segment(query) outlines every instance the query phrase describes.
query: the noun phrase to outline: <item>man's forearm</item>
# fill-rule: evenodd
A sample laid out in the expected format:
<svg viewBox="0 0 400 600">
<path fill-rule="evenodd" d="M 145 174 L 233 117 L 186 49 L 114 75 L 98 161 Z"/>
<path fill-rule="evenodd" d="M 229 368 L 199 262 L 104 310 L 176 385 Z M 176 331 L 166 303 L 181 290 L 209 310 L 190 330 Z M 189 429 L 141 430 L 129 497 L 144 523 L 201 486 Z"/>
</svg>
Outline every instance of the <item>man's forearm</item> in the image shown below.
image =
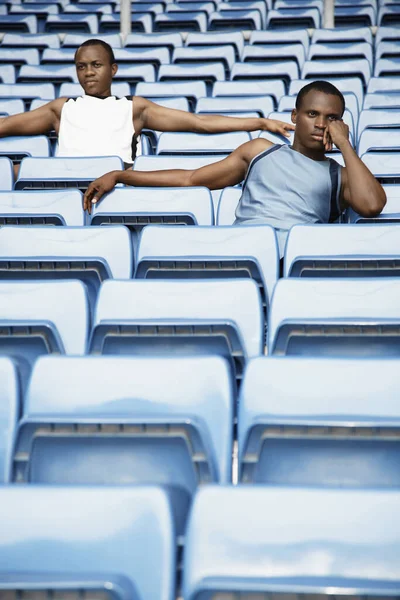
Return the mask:
<svg viewBox="0 0 400 600">
<path fill-rule="evenodd" d="M 265 129 L 265 123 L 268 119 L 256 118 L 242 118 L 217 115 L 197 115 L 198 119 L 198 130 L 197 127 L 195 133 L 208 133 L 206 134 L 240 131 L 255 131 Z"/>
<path fill-rule="evenodd" d="M 381 212 L 385 205 L 386 201 L 386 196 L 383 188 L 366 166 L 357 155 L 348 141 L 340 147 L 345 164 L 347 173 L 348 185 L 352 208 L 364 216 L 375 216 Z"/>
<path fill-rule="evenodd" d="M 130 170 L 118 171 L 114 171 L 115 183 L 121 183 L 125 185 L 140 187 L 186 187 L 190 186 L 190 170 L 183 170 L 173 169 L 175 170 L 155 171 L 146 172 Z"/>
</svg>

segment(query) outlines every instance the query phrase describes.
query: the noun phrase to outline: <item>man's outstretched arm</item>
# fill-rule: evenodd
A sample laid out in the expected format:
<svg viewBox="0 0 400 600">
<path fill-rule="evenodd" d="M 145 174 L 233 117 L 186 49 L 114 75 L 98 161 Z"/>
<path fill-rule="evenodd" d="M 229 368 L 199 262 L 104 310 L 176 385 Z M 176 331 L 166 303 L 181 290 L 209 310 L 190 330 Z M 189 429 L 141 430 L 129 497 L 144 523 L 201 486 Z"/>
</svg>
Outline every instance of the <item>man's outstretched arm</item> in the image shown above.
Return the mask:
<svg viewBox="0 0 400 600">
<path fill-rule="evenodd" d="M 210 189 L 220 189 L 238 184 L 244 179 L 251 160 L 258 154 L 273 145 L 265 139 L 256 139 L 242 145 L 226 158 L 221 161 L 193 170 L 186 170 L 178 169 L 146 172 L 130 170 L 120 171 L 113 171 L 104 175 L 90 184 L 84 196 L 84 209 L 90 213 L 92 205 L 97 203 L 103 195 L 110 192 L 117 183 L 139 187 L 183 187 L 204 186 Z"/>
<path fill-rule="evenodd" d="M 163 107 L 144 98 L 134 96 L 133 103 L 133 114 L 135 130 L 138 134 L 143 129 L 148 129 L 166 132 L 191 132 L 207 134 L 240 131 L 251 131 L 264 130 L 283 135 L 288 137 L 290 131 L 295 129 L 295 125 L 272 119 L 260 118 L 241 118 L 218 115 L 201 115 Z"/>
<path fill-rule="evenodd" d="M 59 123 L 62 107 L 67 98 L 58 98 L 37 109 L 23 113 L 2 118 L 0 118 L 0 137 L 31 135 L 37 135 L 44 134 L 54 129 L 58 130 Z"/>
<path fill-rule="evenodd" d="M 355 151 L 352 147 L 348 138 L 348 127 L 341 121 L 332 121 L 325 132 L 325 138 L 329 138 L 341 151 L 345 163 L 345 167 L 342 171 L 341 200 L 344 207 L 349 206 L 362 216 L 367 217 L 373 217 L 379 214 L 383 209 L 386 203 L 386 195 L 384 190 L 381 185 L 357 155 Z"/>
</svg>

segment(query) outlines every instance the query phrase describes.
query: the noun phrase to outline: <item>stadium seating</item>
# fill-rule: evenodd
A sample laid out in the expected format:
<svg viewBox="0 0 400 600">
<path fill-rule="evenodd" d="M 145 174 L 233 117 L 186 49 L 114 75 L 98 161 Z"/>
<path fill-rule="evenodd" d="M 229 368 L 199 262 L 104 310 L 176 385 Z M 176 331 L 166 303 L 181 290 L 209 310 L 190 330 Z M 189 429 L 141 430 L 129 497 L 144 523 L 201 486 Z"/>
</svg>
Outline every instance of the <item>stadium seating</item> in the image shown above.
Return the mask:
<svg viewBox="0 0 400 600">
<path fill-rule="evenodd" d="M 288 278 L 279 280 L 275 287 L 269 313 L 268 342 L 269 354 L 277 355 L 338 356 L 358 357 L 381 356 L 399 356 L 400 352 L 400 280 L 393 278 L 317 279 Z"/>
<path fill-rule="evenodd" d="M 59 227 L 53 228 L 33 226 L 9 227 L 0 228 L 0 280 L 20 280 L 27 281 L 44 280 L 79 279 L 85 284 L 88 294 L 89 303 L 93 311 L 100 283 L 108 278 L 129 279 L 133 274 L 133 254 L 129 231 L 123 226 L 108 228 Z"/>
<path fill-rule="evenodd" d="M 0 224 L 2 227 L 6 225 L 58 225 L 81 226 L 85 224 L 85 220 L 82 205 L 82 193 L 77 190 L 62 190 L 52 191 L 47 189 L 45 193 L 38 191 L 0 191 Z M 0 166 L 3 161 L 10 159 L 0 159 Z"/>
<path fill-rule="evenodd" d="M 100 598 L 112 596 L 118 600 L 129 598 L 133 600 L 173 600 L 175 591 L 174 571 L 175 565 L 175 536 L 172 511 L 167 495 L 162 489 L 153 487 L 127 486 L 117 489 L 108 487 L 2 486 L 0 492 L 1 515 L 0 526 L 2 533 L 0 544 L 0 588 L 3 594 L 26 594 L 82 595 Z"/>
<path fill-rule="evenodd" d="M 257 111 L 261 117 L 267 117 L 274 109 L 273 101 L 271 96 L 252 96 L 237 98 L 239 97 L 223 97 L 200 98 L 197 103 L 196 108 L 196 113 L 228 114 L 233 112 L 238 113 L 246 111 Z"/>
<path fill-rule="evenodd" d="M 13 99 L 0 99 L 0 116 L 7 116 L 17 114 L 25 111 L 24 102 L 20 99 L 15 98 Z"/>
<path fill-rule="evenodd" d="M 279 258 L 275 232 L 272 227 L 260 225 L 234 228 L 230 227 L 209 227 L 193 228 L 148 226 L 142 232 L 138 247 L 135 278 L 156 279 L 187 279 L 252 278 L 257 282 L 264 305 L 268 306 L 279 272 Z"/>
<path fill-rule="evenodd" d="M 383 587 L 393 594 L 398 585 L 399 560 L 398 525 L 393 526 L 397 518 L 400 493 L 394 490 L 362 490 L 251 486 L 207 486 L 198 493 L 190 517 L 184 561 L 183 596 L 185 600 L 196 600 L 202 596 L 230 600 L 242 596 L 247 598 L 272 594 L 303 594 L 306 585 L 307 594 L 321 594 L 321 590 L 335 589 L 336 593 L 356 595 L 362 590 L 371 595 Z"/>
<path fill-rule="evenodd" d="M 4 357 L 0 357 L 0 375 L 1 379 L 0 396 L 0 487 L 11 482 L 12 449 L 14 445 L 16 424 L 19 417 L 20 405 L 18 374 L 11 359 Z"/>
<path fill-rule="evenodd" d="M 216 219 L 216 225 L 222 226 L 227 225 L 233 225 L 235 218 L 235 211 L 242 193 L 240 188 L 228 187 L 222 191 L 219 201 Z"/>
<path fill-rule="evenodd" d="M 397 433 L 400 422 L 396 399 L 399 382 L 397 360 L 365 359 L 284 358 L 263 357 L 250 361 L 245 373 L 240 393 L 238 422 L 239 478 L 240 483 L 255 483 L 269 485 L 310 485 L 324 487 L 342 486 L 357 488 L 363 487 L 400 488 L 400 471 L 397 466 L 400 449 Z M 385 390 L 382 394 L 381 383 L 385 380 Z"/>
<path fill-rule="evenodd" d="M 357 152 L 360 157 L 364 155 L 365 153 L 373 151 L 387 153 L 393 151 L 400 151 L 399 129 L 396 127 L 388 127 L 383 129 L 364 129 L 360 136 L 358 143 Z"/>
<path fill-rule="evenodd" d="M 8 157 L 14 162 L 19 162 L 26 157 L 50 157 L 50 146 L 48 138 L 42 134 L 37 136 L 23 136 L 13 137 L 15 136 L 0 139 L 0 155 Z"/>
<path fill-rule="evenodd" d="M 381 183 L 392 184 L 400 183 L 400 152 L 375 152 L 369 151 L 361 156 L 362 160 Z"/>
<path fill-rule="evenodd" d="M 396 225 L 372 225 L 360 227 L 355 225 L 340 226 L 336 224 L 328 225 L 296 225 L 290 230 L 285 249 L 284 270 L 284 277 L 374 277 L 383 276 L 396 277 L 400 272 L 400 263 L 398 259 L 400 255 L 400 240 L 398 240 L 399 231 Z"/>
<path fill-rule="evenodd" d="M 8 157 L 0 157 L 0 193 L 4 191 L 8 191 L 13 189 L 14 179 L 13 167 L 12 162 Z"/>
<path fill-rule="evenodd" d="M 62 485 L 81 484 L 99 485 L 156 484 L 168 487 L 173 500 L 179 534 L 183 534 L 183 528 L 190 500 L 197 486 L 206 483 L 229 483 L 231 479 L 231 463 L 233 400 L 233 388 L 227 363 L 218 357 L 187 358 L 145 358 L 101 357 L 67 358 L 47 357 L 38 361 L 33 372 L 20 423 L 14 455 L 14 481 L 21 483 Z"/>
<path fill-rule="evenodd" d="M 157 145 L 156 154 L 174 155 L 207 154 L 215 154 L 219 155 L 224 154 L 229 154 L 239 146 L 251 140 L 251 137 L 248 132 L 237 132 L 214 134 L 206 134 L 184 133 L 167 132 L 160 135 Z"/>
<path fill-rule="evenodd" d="M 263 352 L 263 317 L 260 294 L 257 286 L 253 280 L 239 279 L 235 280 L 185 281 L 105 281 L 100 288 L 89 348 L 90 354 L 170 355 L 217 354 L 229 359 L 233 373 L 239 380 L 246 360 Z"/>
</svg>

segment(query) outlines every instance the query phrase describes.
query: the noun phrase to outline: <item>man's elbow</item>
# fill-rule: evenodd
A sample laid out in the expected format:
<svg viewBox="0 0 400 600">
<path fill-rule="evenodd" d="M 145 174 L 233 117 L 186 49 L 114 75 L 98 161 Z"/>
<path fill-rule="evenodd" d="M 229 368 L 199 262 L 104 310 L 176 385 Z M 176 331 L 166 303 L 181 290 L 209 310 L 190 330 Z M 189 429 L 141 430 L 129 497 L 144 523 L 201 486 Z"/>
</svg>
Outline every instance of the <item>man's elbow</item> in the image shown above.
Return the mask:
<svg viewBox="0 0 400 600">
<path fill-rule="evenodd" d="M 367 202 L 363 203 L 362 209 L 357 211 L 360 215 L 366 218 L 373 218 L 379 215 L 382 211 L 386 204 L 386 195 L 383 190 L 383 193 L 376 197 L 371 199 Z"/>
</svg>

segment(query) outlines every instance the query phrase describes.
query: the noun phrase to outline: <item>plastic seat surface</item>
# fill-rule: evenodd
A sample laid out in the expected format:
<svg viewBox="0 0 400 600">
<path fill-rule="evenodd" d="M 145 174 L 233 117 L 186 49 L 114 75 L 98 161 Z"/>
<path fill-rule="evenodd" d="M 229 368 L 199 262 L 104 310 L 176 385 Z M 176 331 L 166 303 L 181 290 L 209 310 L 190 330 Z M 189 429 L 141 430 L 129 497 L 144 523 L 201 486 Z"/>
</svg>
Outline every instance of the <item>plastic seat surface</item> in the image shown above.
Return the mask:
<svg viewBox="0 0 400 600">
<path fill-rule="evenodd" d="M 336 6 L 334 16 L 335 22 L 338 26 L 352 24 L 362 26 L 370 26 L 372 27 L 377 25 L 376 10 L 371 6 L 363 5 L 365 6 Z"/>
<path fill-rule="evenodd" d="M 161 135 L 158 141 L 156 154 L 229 154 L 242 144 L 252 140 L 248 132 L 233 132 L 218 134 L 202 134 L 166 132 Z"/>
<path fill-rule="evenodd" d="M 344 486 L 348 488 L 373 487 L 388 488 L 399 487 L 400 471 L 397 466 L 400 449 L 392 433 L 400 428 L 400 416 L 396 400 L 399 375 L 394 359 L 332 359 L 288 357 L 284 358 L 264 357 L 250 361 L 243 380 L 239 401 L 238 434 L 239 456 L 239 482 L 269 485 L 308 485 L 323 487 Z M 382 395 L 381 382 L 384 378 L 386 392 Z M 377 381 L 376 372 L 381 375 Z"/>
<path fill-rule="evenodd" d="M 147 12 L 131 12 L 131 25 L 132 31 L 142 33 L 150 34 L 153 29 L 153 16 Z M 116 33 L 120 31 L 120 14 L 114 13 L 111 15 L 102 15 L 100 19 L 99 28 L 99 33 L 104 35 L 108 32 L 112 33 Z"/>
<path fill-rule="evenodd" d="M 12 190 L 13 189 L 14 179 L 13 165 L 11 160 L 7 157 L 1 156 L 0 159 L 0 192 Z"/>
<path fill-rule="evenodd" d="M 360 112 L 358 124 L 358 138 L 365 129 L 381 129 L 398 127 L 400 130 L 400 109 L 398 110 L 393 109 L 389 110 L 371 109 L 365 110 L 365 109 Z"/>
<path fill-rule="evenodd" d="M 400 57 L 395 57 L 393 58 L 381 58 L 375 61 L 374 77 L 386 77 L 390 76 L 391 77 L 400 75 Z"/>
<path fill-rule="evenodd" d="M 161 82 L 151 83 L 139 82 L 134 93 L 139 96 L 150 97 L 163 97 L 184 96 L 184 97 L 196 99 L 207 96 L 206 85 L 204 81 L 176 82 Z"/>
<path fill-rule="evenodd" d="M 321 25 L 321 15 L 319 10 L 314 7 L 310 8 L 294 7 L 287 9 L 274 9 L 269 11 L 267 19 L 267 28 L 272 29 L 297 28 L 301 29 L 306 28 L 319 28 Z"/>
<path fill-rule="evenodd" d="M 396 27 L 382 26 L 378 27 L 376 32 L 375 39 L 375 46 L 378 46 L 380 42 L 384 41 L 385 40 L 398 40 L 398 28 Z"/>
<path fill-rule="evenodd" d="M 362 58 L 360 59 L 344 59 L 335 61 L 319 60 L 312 60 L 306 61 L 303 67 L 301 77 L 305 79 L 320 77 L 328 77 L 337 76 L 342 77 L 347 75 L 351 77 L 355 75 L 360 77 L 366 86 L 371 76 L 371 66 L 368 60 Z"/>
<path fill-rule="evenodd" d="M 77 32 L 84 32 L 93 35 L 98 35 L 98 22 L 95 14 L 89 15 L 73 14 L 63 13 L 65 14 L 53 15 L 49 15 L 46 20 L 45 27 L 45 32 L 66 32 L 67 30 Z"/>
<path fill-rule="evenodd" d="M 179 80 L 184 80 L 199 79 L 202 81 L 225 81 L 225 70 L 223 65 L 219 62 L 209 62 L 211 63 L 197 64 L 179 64 L 161 65 L 158 74 L 158 81 Z"/>
<path fill-rule="evenodd" d="M 208 279 L 226 277 L 253 277 L 259 285 L 267 307 L 279 273 L 277 242 L 274 229 L 268 226 L 261 226 L 221 227 L 207 227 L 187 228 L 150 226 L 143 230 L 138 247 L 135 278 L 157 279 L 176 278 L 203 278 Z"/>
<path fill-rule="evenodd" d="M 231 73 L 231 80 L 263 78 L 264 77 L 273 79 L 274 78 L 283 79 L 288 82 L 299 77 L 299 68 L 297 62 L 293 60 L 288 61 L 280 61 L 268 63 L 248 63 L 250 62 L 236 63 L 233 67 Z"/>
<path fill-rule="evenodd" d="M 256 593 L 301 593 L 320 594 L 322 590 L 333 587 L 345 594 L 350 588 L 354 594 L 368 593 L 372 595 L 383 589 L 389 594 L 395 594 L 398 587 L 398 574 L 400 567 L 399 528 L 396 519 L 400 497 L 398 490 L 362 490 L 251 486 L 207 486 L 197 494 L 192 510 L 187 533 L 183 571 L 183 597 L 187 600 L 196 600 L 203 595 L 215 596 L 222 595 L 230 600 L 237 593 L 252 595 Z M 316 555 L 331 557 L 327 563 L 314 560 Z M 276 569 L 276 556 L 279 556 L 279 578 Z M 282 520 L 286 524 L 284 536 L 282 532 Z"/>
<path fill-rule="evenodd" d="M 321 60 L 335 58 L 337 59 L 342 58 L 366 58 L 372 67 L 373 63 L 373 48 L 371 43 L 361 42 L 356 43 L 354 42 L 326 42 L 324 43 L 314 43 L 310 45 L 308 57 L 309 60 Z"/>
<path fill-rule="evenodd" d="M 264 31 L 255 31 L 251 33 L 249 43 L 251 45 L 266 45 L 299 43 L 303 45 L 305 51 L 308 51 L 310 40 L 307 30 L 296 29 L 294 30 L 289 30 L 285 29 L 285 31 L 276 31 L 272 30 Z"/>
<path fill-rule="evenodd" d="M 0 84 L 0 97 L 29 99 L 36 98 L 41 98 L 49 100 L 55 99 L 55 94 L 54 85 L 50 83 L 38 83 L 34 84 L 28 83 L 23 84 L 19 83 L 15 84 Z"/>
<path fill-rule="evenodd" d="M 41 61 L 41 65 L 52 64 L 56 64 L 60 65 L 64 64 L 68 65 L 74 65 L 74 58 L 76 50 L 73 48 L 66 47 L 57 49 L 47 48 L 43 51 Z"/>
<path fill-rule="evenodd" d="M 50 156 L 50 146 L 48 138 L 42 134 L 38 136 L 25 136 L 9 137 L 0 139 L 0 155 L 6 156 L 13 160 L 20 160 L 26 157 L 36 157 L 45 158 Z"/>
<path fill-rule="evenodd" d="M 221 31 L 217 33 L 215 32 L 200 33 L 196 32 L 189 32 L 186 39 L 185 44 L 188 47 L 204 46 L 232 45 L 235 51 L 236 60 L 239 60 L 244 47 L 244 38 L 242 32 L 225 32 Z"/>
<path fill-rule="evenodd" d="M 391 93 L 393 92 L 400 93 L 400 77 L 396 76 L 391 76 L 389 77 L 371 77 L 367 89 L 367 93 Z"/>
<path fill-rule="evenodd" d="M 124 48 L 115 50 L 114 54 L 118 64 L 128 63 L 132 64 L 136 64 L 150 63 L 156 66 L 163 64 L 169 64 L 170 60 L 170 53 L 168 48 L 164 47 L 145 47 L 141 48 Z M 142 81 L 148 81 L 148 78 L 143 78 Z"/>
<path fill-rule="evenodd" d="M 21 83 L 28 83 L 33 81 L 57 83 L 66 82 L 78 83 L 78 80 L 75 66 L 69 65 L 47 64 L 49 65 L 41 65 L 37 66 L 31 65 L 22 65 L 20 68 L 17 81 Z"/>
<path fill-rule="evenodd" d="M 216 11 L 211 14 L 209 18 L 209 23 L 208 27 L 209 31 L 224 30 L 228 29 L 233 30 L 243 29 L 250 30 L 259 30 L 263 27 L 262 18 L 260 11 L 249 8 L 248 10 L 244 9 L 240 10 L 226 10 Z"/>
<path fill-rule="evenodd" d="M 55 34 L 29 34 L 9 33 L 5 32 L 1 45 L 2 48 L 8 47 L 19 48 L 27 46 L 33 48 L 59 48 L 60 44 L 58 36 Z"/>
<path fill-rule="evenodd" d="M 313 33 L 311 39 L 311 43 L 338 42 L 366 42 L 372 45 L 373 41 L 372 30 L 368 27 L 335 27 L 334 29 L 324 28 L 316 29 Z"/>
<path fill-rule="evenodd" d="M 1 380 L 0 395 L 0 485 L 11 483 L 11 459 L 12 449 L 15 439 L 15 432 L 20 410 L 20 398 L 18 376 L 15 365 L 12 360 L 6 357 L 0 357 L 0 376 Z"/>
<path fill-rule="evenodd" d="M 361 159 L 375 176 L 383 183 L 400 183 L 400 152 L 368 152 L 362 155 L 361 154 Z"/>
<path fill-rule="evenodd" d="M 254 96 L 259 95 L 263 96 L 268 95 L 272 96 L 277 103 L 285 93 L 285 83 L 280 79 L 260 80 L 254 79 L 250 80 L 238 81 L 214 82 L 212 93 L 212 97 L 227 96 Z"/>
<path fill-rule="evenodd" d="M 298 355 L 357 356 L 361 357 L 374 356 L 398 356 L 400 350 L 399 341 L 400 309 L 400 280 L 393 278 L 382 278 L 322 279 L 289 278 L 279 280 L 275 287 L 269 314 L 268 343 L 269 353 L 277 355 Z"/>
<path fill-rule="evenodd" d="M 16 80 L 15 72 L 15 68 L 14 66 L 9 64 L 5 65 L 6 64 L 0 64 L 0 81 L 4 84 L 15 84 Z"/>
<path fill-rule="evenodd" d="M 100 591 L 102 596 L 111 594 L 118 600 L 129 598 L 133 600 L 173 600 L 174 594 L 175 545 L 172 509 L 166 492 L 160 488 L 144 486 L 123 486 L 119 488 L 88 486 L 5 486 L 0 489 L 1 516 L 0 573 L 2 589 L 15 590 L 25 586 L 29 589 L 46 590 L 51 589 L 61 594 L 66 587 L 73 592 L 84 590 L 92 594 Z M 142 551 L 145 544 L 149 554 Z M 26 567 L 29 556 L 29 574 Z M 64 558 L 60 565 L 60 552 Z"/>
<path fill-rule="evenodd" d="M 220 226 L 233 225 L 236 217 L 235 212 L 241 196 L 242 192 L 241 188 L 232 187 L 228 187 L 223 190 L 219 200 L 217 213 L 216 218 L 216 225 Z"/>
<path fill-rule="evenodd" d="M 181 47 L 183 44 L 181 33 L 172 33 L 154 33 L 148 34 L 132 33 L 127 36 L 124 45 L 125 48 L 135 47 L 158 46 L 168 47 L 170 50 L 176 47 Z"/>
<path fill-rule="evenodd" d="M 182 14 L 178 13 L 165 13 L 161 15 L 157 15 L 154 20 L 154 24 L 153 31 L 164 31 L 166 30 L 179 32 L 183 30 L 188 31 L 195 31 L 206 32 L 208 25 L 208 16 L 202 11 L 195 11 Z"/>
<path fill-rule="evenodd" d="M 141 81 L 150 82 L 154 82 L 156 79 L 156 73 L 154 65 L 150 64 L 140 64 L 129 65 L 124 64 L 120 65 L 117 73 L 114 78 L 117 83 L 120 80 L 126 81 L 131 84 Z"/>
<path fill-rule="evenodd" d="M 12 191 L 8 192 L 4 191 L 0 191 L 0 221 L 2 228 L 6 225 L 45 225 L 43 224 L 56 225 L 83 226 L 86 223 L 83 211 L 83 198 L 82 193 L 78 190 L 68 189 L 70 190 L 58 190 L 54 191 L 48 190 L 44 192 L 38 191 Z M 1 161 L 7 161 L 4 157 Z"/>
<path fill-rule="evenodd" d="M 64 38 L 62 43 L 63 48 L 72 47 L 76 48 L 86 41 L 92 37 L 89 35 L 77 33 L 67 33 Z M 96 35 L 96 39 L 99 39 L 106 42 L 110 45 L 115 49 L 121 48 L 121 40 L 119 34 L 100 34 L 100 33 Z"/>
<path fill-rule="evenodd" d="M 229 45 L 222 45 L 220 46 L 199 48 L 195 46 L 176 48 L 173 53 L 171 62 L 177 64 L 191 63 L 222 62 L 229 75 L 230 70 L 235 62 L 235 55 L 233 46 Z"/>
<path fill-rule="evenodd" d="M 399 10 L 397 5 L 389 5 L 391 4 L 385 6 L 381 6 L 378 13 L 376 25 L 382 26 L 394 24 L 398 26 L 400 22 Z"/>
<path fill-rule="evenodd" d="M 0 29 L 5 32 L 27 33 L 34 34 L 38 33 L 37 26 L 37 18 L 33 15 L 9 15 L 0 15 Z"/>
<path fill-rule="evenodd" d="M 254 111 L 258 112 L 260 116 L 265 117 L 274 110 L 274 104 L 271 96 L 226 97 L 220 96 L 221 97 L 204 98 L 200 98 L 197 103 L 196 108 L 196 113 L 211 113 L 216 114 L 234 112 Z"/>
<path fill-rule="evenodd" d="M 249 45 L 245 47 L 242 56 L 242 62 L 257 62 L 270 61 L 295 60 L 300 69 L 303 65 L 306 57 L 304 47 L 299 44 L 275 44 L 263 45 L 257 44 L 255 45 Z"/>
<path fill-rule="evenodd" d="M 376 59 L 387 58 L 391 58 L 400 56 L 400 43 L 397 39 L 393 41 L 383 41 L 379 43 L 376 47 Z"/>
<path fill-rule="evenodd" d="M 363 156 L 365 153 L 373 151 L 391 152 L 400 150 L 399 127 L 390 128 L 389 126 L 383 129 L 365 129 L 361 134 L 359 138 L 357 151 L 359 156 Z"/>
<path fill-rule="evenodd" d="M 359 277 L 394 276 L 399 273 L 400 263 L 396 270 L 395 264 L 400 258 L 400 241 L 398 241 L 398 229 L 396 225 L 385 225 L 373 226 L 341 225 L 297 225 L 291 228 L 287 241 L 285 250 L 284 277 Z"/>
<path fill-rule="evenodd" d="M 371 109 L 382 109 L 388 108 L 392 109 L 400 110 L 400 92 L 398 93 L 392 92 L 394 93 L 368 93 L 365 95 L 363 108 L 364 110 Z"/>
<path fill-rule="evenodd" d="M 0 113 L 5 116 L 17 114 L 24 112 L 25 108 L 22 100 L 18 98 L 9 98 L 11 99 L 4 98 L 0 98 Z"/>
</svg>

